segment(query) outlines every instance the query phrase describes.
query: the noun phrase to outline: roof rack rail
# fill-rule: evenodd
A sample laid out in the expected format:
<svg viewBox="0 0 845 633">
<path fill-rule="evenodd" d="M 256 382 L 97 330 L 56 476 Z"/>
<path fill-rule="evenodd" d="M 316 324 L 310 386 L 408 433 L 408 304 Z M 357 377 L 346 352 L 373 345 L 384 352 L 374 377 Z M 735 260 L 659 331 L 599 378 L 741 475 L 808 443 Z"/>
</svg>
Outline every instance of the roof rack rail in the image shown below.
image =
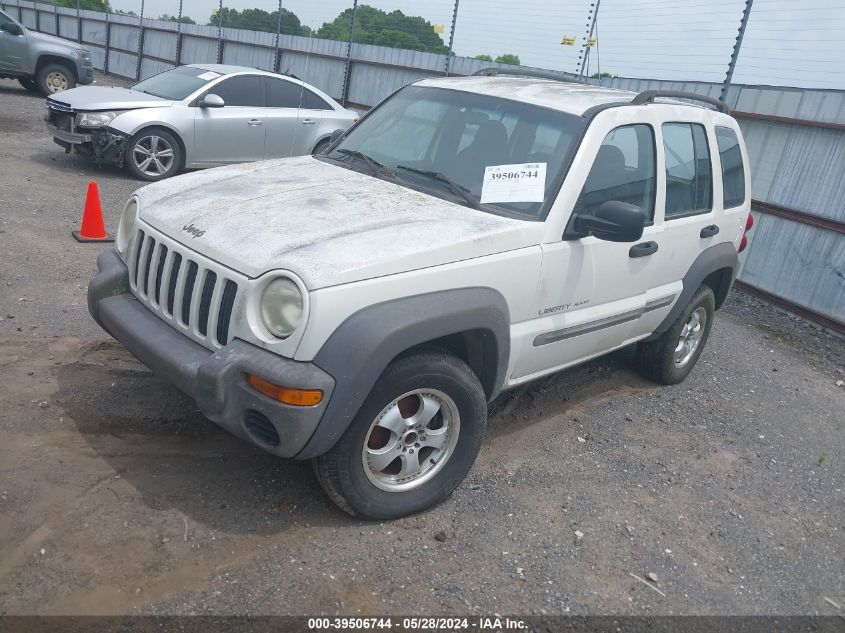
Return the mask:
<svg viewBox="0 0 845 633">
<path fill-rule="evenodd" d="M 630 103 L 632 105 L 643 105 L 653 103 L 656 98 L 666 97 L 669 98 L 680 98 L 702 102 L 712 106 L 721 112 L 726 114 L 730 114 L 730 110 L 725 103 L 714 98 L 694 93 L 681 91 L 663 90 L 646 90 L 638 94 Z"/>
<path fill-rule="evenodd" d="M 584 79 L 577 76 L 573 76 L 560 72 L 549 71 L 521 68 L 514 69 L 510 68 L 488 67 L 476 71 L 472 76 L 490 76 L 488 77 L 503 75 L 534 78 L 547 79 L 569 83 L 590 84 Z"/>
</svg>

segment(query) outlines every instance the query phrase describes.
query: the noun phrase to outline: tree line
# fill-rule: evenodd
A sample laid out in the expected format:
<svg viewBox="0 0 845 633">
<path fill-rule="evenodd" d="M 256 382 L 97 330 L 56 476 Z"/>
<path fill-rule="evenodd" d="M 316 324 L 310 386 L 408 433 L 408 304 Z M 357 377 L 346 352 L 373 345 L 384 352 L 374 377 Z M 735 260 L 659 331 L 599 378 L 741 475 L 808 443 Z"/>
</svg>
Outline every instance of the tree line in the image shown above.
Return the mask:
<svg viewBox="0 0 845 633">
<path fill-rule="evenodd" d="M 361 4 L 356 11 L 353 42 L 441 54 L 448 54 L 448 48 L 432 23 L 422 17 L 407 15 L 398 10 L 388 12 Z M 239 10 L 225 7 L 220 11 L 214 10 L 208 21 L 207 25 L 275 33 L 277 29 L 283 34 L 344 41 L 348 41 L 352 14 L 352 8 L 347 8 L 331 21 L 314 30 L 301 22 L 296 14 L 287 9 L 282 9 L 280 23 L 278 10 L 269 12 L 259 8 Z M 55 0 L 58 6 L 76 8 L 78 1 L 80 9 L 136 15 L 134 11 L 114 11 L 108 0 Z M 197 24 L 191 17 L 163 14 L 157 19 L 188 24 Z M 519 56 L 511 54 L 502 54 L 494 59 L 498 63 L 520 65 Z M 490 54 L 476 55 L 476 59 L 493 62 L 494 58 Z"/>
</svg>

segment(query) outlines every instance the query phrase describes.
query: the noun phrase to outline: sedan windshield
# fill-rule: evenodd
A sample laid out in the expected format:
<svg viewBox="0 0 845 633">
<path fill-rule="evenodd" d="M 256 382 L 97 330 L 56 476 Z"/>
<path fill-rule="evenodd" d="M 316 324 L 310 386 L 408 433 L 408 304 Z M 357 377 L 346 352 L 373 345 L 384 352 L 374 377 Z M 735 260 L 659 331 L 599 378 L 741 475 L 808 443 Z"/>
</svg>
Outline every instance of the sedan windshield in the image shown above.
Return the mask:
<svg viewBox="0 0 845 633">
<path fill-rule="evenodd" d="M 520 102 L 455 90 L 410 85 L 400 91 L 362 120 L 326 158 L 338 164 L 491 213 L 535 220 L 544 218 L 562 181 L 578 136 L 584 125 L 581 117 Z"/>
<path fill-rule="evenodd" d="M 169 100 L 182 100 L 210 81 L 222 76 L 220 73 L 187 66 L 181 66 L 150 77 L 134 85 L 131 89 Z"/>
</svg>

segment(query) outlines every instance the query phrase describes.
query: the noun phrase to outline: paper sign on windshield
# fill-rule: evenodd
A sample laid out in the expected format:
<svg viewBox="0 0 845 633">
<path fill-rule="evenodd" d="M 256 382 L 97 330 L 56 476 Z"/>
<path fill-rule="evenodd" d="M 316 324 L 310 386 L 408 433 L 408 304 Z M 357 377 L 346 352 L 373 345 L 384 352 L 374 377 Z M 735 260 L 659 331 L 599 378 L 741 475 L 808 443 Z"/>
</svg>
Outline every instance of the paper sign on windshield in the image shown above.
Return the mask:
<svg viewBox="0 0 845 633">
<path fill-rule="evenodd" d="M 197 78 L 206 81 L 210 81 L 222 76 L 222 75 L 212 71 L 209 71 L 204 73 L 197 76 Z"/>
<path fill-rule="evenodd" d="M 485 170 L 480 203 L 531 202 L 544 202 L 547 163 L 527 163 L 521 164 L 487 166 Z"/>
</svg>

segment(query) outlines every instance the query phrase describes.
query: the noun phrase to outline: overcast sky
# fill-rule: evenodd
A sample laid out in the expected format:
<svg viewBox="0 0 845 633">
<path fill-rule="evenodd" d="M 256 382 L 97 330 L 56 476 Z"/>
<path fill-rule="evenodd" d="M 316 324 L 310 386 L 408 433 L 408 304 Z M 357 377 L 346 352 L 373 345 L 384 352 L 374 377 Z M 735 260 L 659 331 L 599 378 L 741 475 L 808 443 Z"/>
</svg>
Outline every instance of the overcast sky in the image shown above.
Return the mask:
<svg viewBox="0 0 845 633">
<path fill-rule="evenodd" d="M 745 0 L 601 0 L 597 26 L 599 45 L 591 54 L 590 72 L 608 72 L 620 76 L 717 81 L 723 81 Z M 738 82 L 845 89 L 845 0 L 755 0 L 734 80 Z M 591 0 L 460 0 L 454 51 L 460 55 L 516 53 L 524 64 L 573 71 L 578 67 L 579 46 L 561 46 L 562 36 L 582 37 L 586 33 Z M 361 0 L 365 3 L 388 11 L 398 9 L 445 26 L 444 40 L 448 40 L 454 0 Z M 283 0 L 283 6 L 297 14 L 304 24 L 317 28 L 351 5 L 351 0 Z M 205 24 L 218 0 L 184 0 L 184 13 Z M 155 17 L 162 13 L 178 13 L 177 0 L 145 0 L 145 15 Z M 225 6 L 239 9 L 257 7 L 272 11 L 278 6 L 278 0 L 224 0 Z M 139 10 L 140 0 L 110 0 L 115 8 Z"/>
</svg>

